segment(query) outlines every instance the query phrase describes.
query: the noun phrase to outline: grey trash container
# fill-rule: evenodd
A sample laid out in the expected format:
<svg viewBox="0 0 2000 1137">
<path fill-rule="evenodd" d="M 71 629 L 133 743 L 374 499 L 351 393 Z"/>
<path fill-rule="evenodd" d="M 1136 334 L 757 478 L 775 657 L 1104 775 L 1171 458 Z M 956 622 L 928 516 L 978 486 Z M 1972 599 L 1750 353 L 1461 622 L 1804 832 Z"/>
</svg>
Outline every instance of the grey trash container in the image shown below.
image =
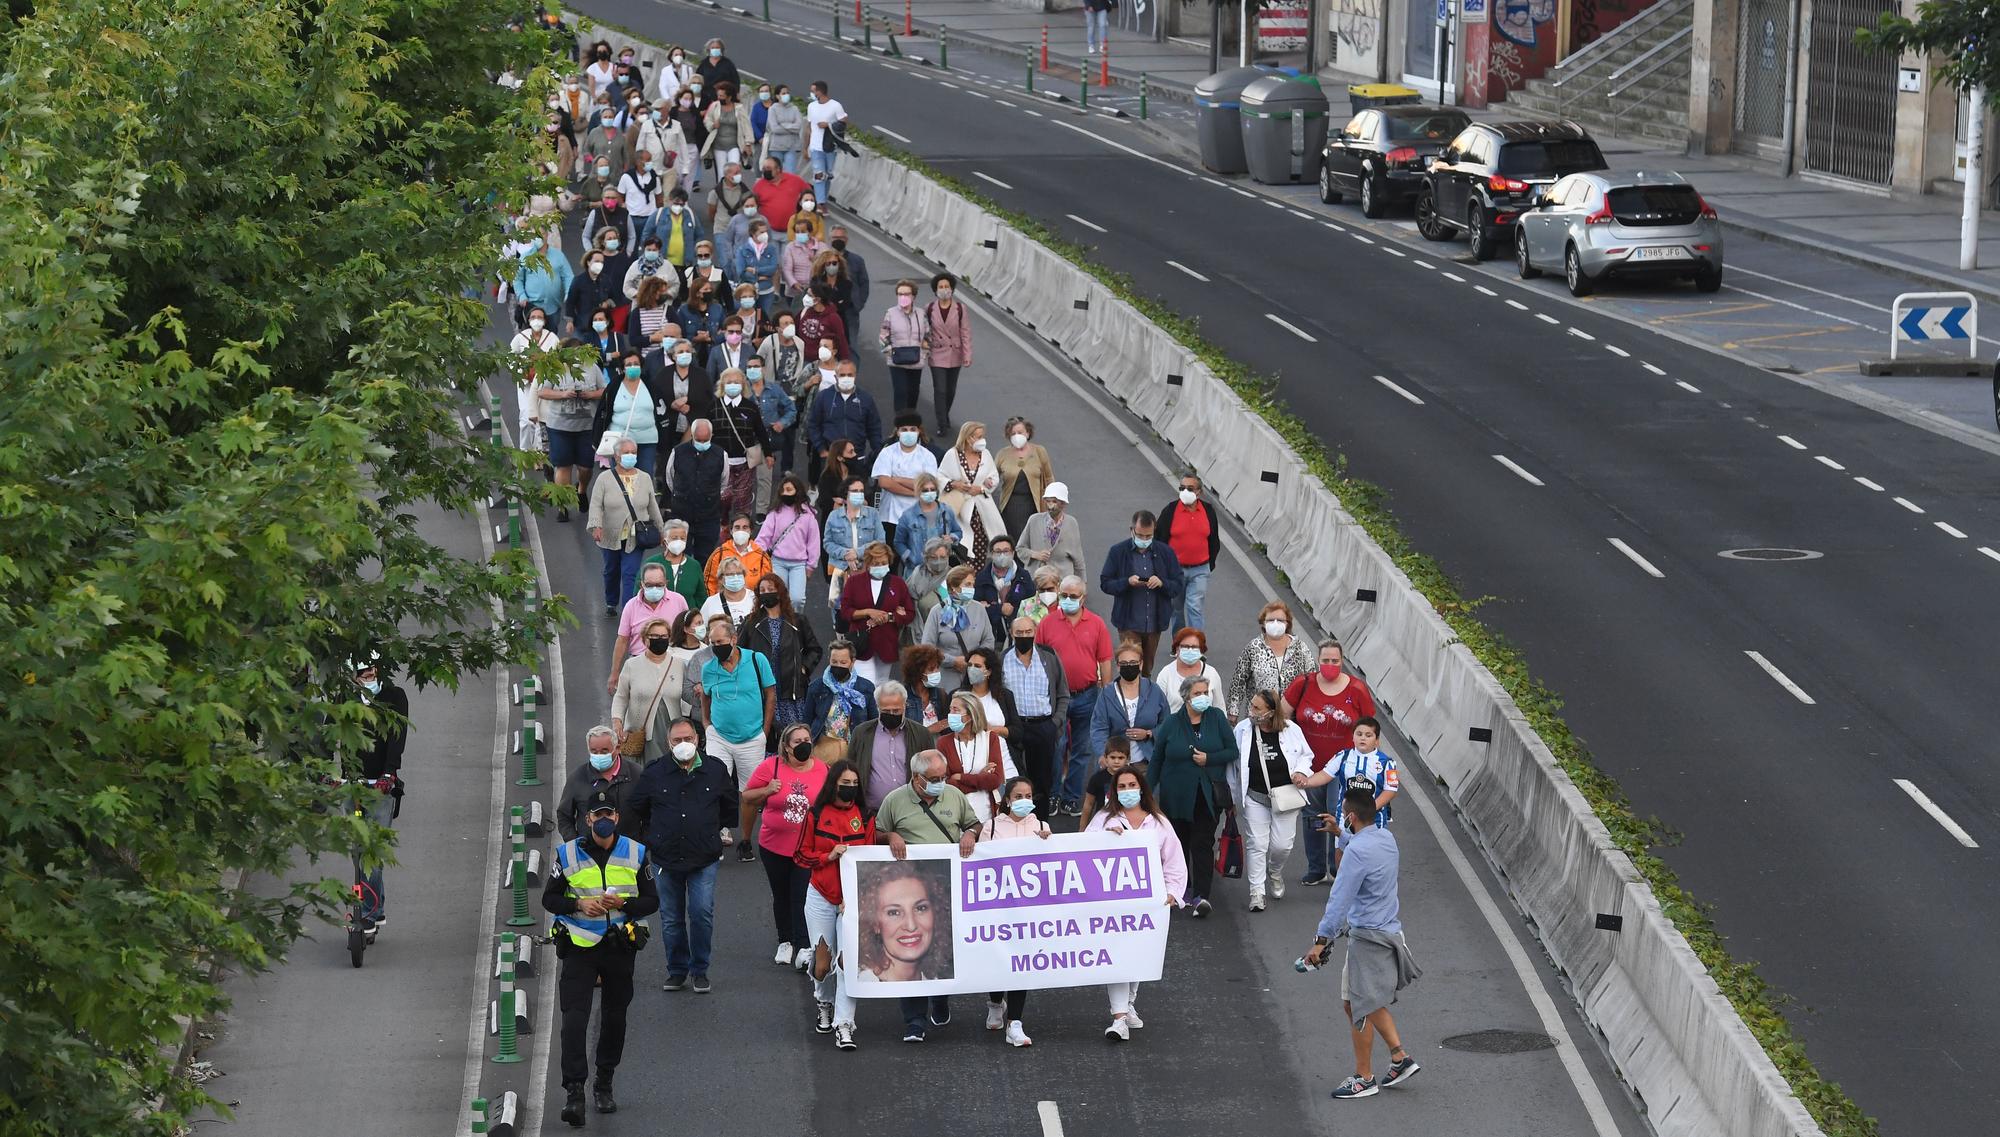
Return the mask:
<svg viewBox="0 0 2000 1137">
<path fill-rule="evenodd" d="M 1247 171 L 1253 179 L 1265 184 L 1316 183 L 1329 126 L 1329 101 L 1316 83 L 1269 76 L 1247 86 L 1239 98 Z"/>
<path fill-rule="evenodd" d="M 1239 108 L 1242 91 L 1254 82 L 1270 77 L 1275 72 L 1269 67 L 1240 67 L 1217 72 L 1197 82 L 1194 89 L 1194 100 L 1197 111 L 1199 148 L 1203 166 L 1216 173 L 1239 174 L 1247 171 Z"/>
</svg>

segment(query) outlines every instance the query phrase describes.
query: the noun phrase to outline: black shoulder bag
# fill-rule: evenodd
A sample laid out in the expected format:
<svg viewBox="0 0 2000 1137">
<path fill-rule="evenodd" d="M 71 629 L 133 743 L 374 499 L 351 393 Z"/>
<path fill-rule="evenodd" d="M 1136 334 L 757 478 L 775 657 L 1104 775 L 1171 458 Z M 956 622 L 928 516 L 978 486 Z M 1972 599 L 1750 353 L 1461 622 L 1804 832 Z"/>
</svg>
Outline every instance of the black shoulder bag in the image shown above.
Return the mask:
<svg viewBox="0 0 2000 1137">
<path fill-rule="evenodd" d="M 660 529 L 656 524 L 640 519 L 623 481 L 614 472 L 612 476 L 619 488 L 634 522 L 634 531 L 633 538 L 637 549 L 644 550 L 650 549 L 660 546 L 662 539 Z"/>
</svg>

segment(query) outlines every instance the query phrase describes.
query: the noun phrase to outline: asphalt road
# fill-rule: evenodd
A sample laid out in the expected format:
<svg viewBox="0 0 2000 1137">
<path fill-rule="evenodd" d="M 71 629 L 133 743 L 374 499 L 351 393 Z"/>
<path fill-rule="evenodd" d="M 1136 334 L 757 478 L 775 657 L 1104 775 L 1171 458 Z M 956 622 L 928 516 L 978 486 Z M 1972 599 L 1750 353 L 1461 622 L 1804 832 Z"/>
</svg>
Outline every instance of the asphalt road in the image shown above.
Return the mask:
<svg viewBox="0 0 2000 1137">
<path fill-rule="evenodd" d="M 1242 882 L 1218 882 L 1217 912 L 1208 921 L 1174 921 L 1165 980 L 1143 989 L 1147 1026 L 1133 1044 L 1113 1049 L 1100 1035 L 1109 1016 L 1097 987 L 1032 994 L 1026 1021 L 1035 1046 L 1014 1051 L 983 1030 L 980 998 L 954 998 L 956 1021 L 920 1047 L 900 1043 L 894 1005 L 863 1004 L 858 1052 L 840 1053 L 811 1029 L 812 999 L 801 977 L 772 966 L 767 885 L 759 868 L 728 860 L 719 871 L 713 995 L 664 994 L 665 961 L 656 945 L 641 960 L 616 1117 L 591 1119 L 592 1132 L 655 1132 L 666 1119 L 693 1131 L 732 1134 L 758 1132 L 1007 1135 L 1038 1131 L 1041 1102 L 1053 1102 L 1064 1132 L 1160 1132 L 1223 1121 L 1247 1128 L 1327 1133 L 1357 1120 L 1386 1135 L 1478 1130 L 1498 1134 L 1639 1135 L 1645 1128 L 1546 964 L 1455 825 L 1414 807 L 1399 813 L 1406 923 L 1427 973 L 1396 1011 L 1430 1081 L 1344 1109 L 1324 1096 L 1352 1066 L 1328 973 L 1300 976 L 1289 966 L 1309 942 L 1327 893 L 1295 884 L 1267 913 L 1247 913 Z M 1071 487 L 1092 562 L 1099 560 L 1135 509 L 1157 509 L 1172 495 L 1174 458 L 1100 397 L 1084 399 L 1074 370 L 996 329 L 997 310 L 974 299 L 976 358 L 959 392 L 959 416 L 992 424 L 1025 412 Z M 1235 534 L 1207 602 L 1214 661 L 1226 671 L 1254 632 L 1256 611 L 1276 587 L 1269 566 L 1249 559 Z M 615 629 L 583 603 L 584 619 L 563 641 L 572 736 L 609 714 L 599 683 Z M 537 522 L 552 581 L 574 595 L 593 595 L 600 562 L 580 526 Z M 898 276 L 925 274 L 860 228 L 853 246 L 867 257 L 875 291 L 863 327 L 878 321 Z M 1562 1036 L 1561 1047 L 1498 1055 L 1442 1047 L 1443 1039 L 1492 1030 Z M 548 1072 L 540 1131 L 559 1132 L 560 1079 Z M 886 369 L 866 360 L 862 384 L 886 404 Z M 826 630 L 824 597 L 810 603 L 807 617 Z"/>
<path fill-rule="evenodd" d="M 1076 239 L 1175 309 L 1200 318 L 1205 335 L 1260 371 L 1360 476 L 1382 483 L 1419 546 L 1435 553 L 1566 701 L 1570 721 L 1639 805 L 1686 835 L 1666 855 L 1695 894 L 1712 903 L 1733 948 L 1797 1001 L 1790 1013 L 1816 1060 L 1894 1131 L 1952 1132 L 2000 1107 L 2000 1083 L 1939 1072 L 2000 1068 L 2000 998 L 1979 960 L 1999 928 L 1992 868 L 2000 778 L 1982 758 L 1994 716 L 1978 692 L 1995 682 L 1990 629 L 2000 625 L 2000 518 L 1995 517 L 1995 457 L 1628 320 L 1453 263 L 1459 247 L 1403 242 L 1203 176 L 1102 120 L 1073 121 L 1058 111 L 689 6 L 618 8 L 593 0 L 578 7 L 686 41 L 723 33 L 743 65 L 793 79 L 828 78 L 857 122 L 886 124 L 930 160 Z M 1750 546 L 1807 550 L 1811 559 L 1768 563 L 1719 557 Z M 1903 779 L 1982 849 L 1969 849 L 1895 780 Z M 1908 1036 L 1883 1046 L 1883 1023 L 1913 1024 Z"/>
</svg>

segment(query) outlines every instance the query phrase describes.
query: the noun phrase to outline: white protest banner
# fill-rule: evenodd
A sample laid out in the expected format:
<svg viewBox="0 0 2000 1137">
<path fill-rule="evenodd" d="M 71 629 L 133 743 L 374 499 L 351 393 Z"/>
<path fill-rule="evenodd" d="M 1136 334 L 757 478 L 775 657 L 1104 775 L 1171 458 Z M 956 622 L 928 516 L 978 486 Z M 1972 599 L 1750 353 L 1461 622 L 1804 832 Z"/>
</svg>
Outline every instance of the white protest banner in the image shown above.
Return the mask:
<svg viewBox="0 0 2000 1137">
<path fill-rule="evenodd" d="M 844 990 L 858 999 L 1050 988 L 1157 980 L 1162 974 L 1168 925 L 1167 901 L 1157 848 L 1149 842 L 1119 834 L 1087 833 L 981 843 L 964 859 L 955 845 L 909 845 L 905 861 L 895 861 L 886 846 L 851 847 L 840 863 L 845 906 L 840 925 Z"/>
</svg>

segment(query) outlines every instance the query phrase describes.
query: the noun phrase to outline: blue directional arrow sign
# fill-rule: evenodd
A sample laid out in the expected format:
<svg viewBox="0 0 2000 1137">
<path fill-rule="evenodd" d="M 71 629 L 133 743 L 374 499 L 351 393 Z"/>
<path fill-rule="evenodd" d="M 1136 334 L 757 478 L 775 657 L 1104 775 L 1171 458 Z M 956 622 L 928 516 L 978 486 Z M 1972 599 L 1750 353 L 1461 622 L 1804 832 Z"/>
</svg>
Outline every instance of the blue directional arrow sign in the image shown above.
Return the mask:
<svg viewBox="0 0 2000 1137">
<path fill-rule="evenodd" d="M 1928 338 L 1920 323 L 1930 310 L 1923 308 L 1912 308 L 1906 312 L 1898 326 L 1904 338 L 1913 341 L 1923 341 Z"/>
<path fill-rule="evenodd" d="M 1907 310 L 1897 325 L 1904 338 L 1914 342 L 1925 342 L 1933 340 L 1962 340 L 1970 338 L 1962 323 L 1971 310 L 1968 306 L 1952 307 L 1916 307 Z"/>
<path fill-rule="evenodd" d="M 1972 359 L 1977 356 L 1978 309 L 1976 297 L 1966 291 L 1945 292 L 1911 292 L 1898 295 L 1891 305 L 1890 361 L 1897 361 L 1899 346 L 1906 343 L 1927 343 L 1948 342 L 1963 344 Z"/>
<path fill-rule="evenodd" d="M 1940 320 L 1938 325 L 1946 339 L 1968 339 L 1970 334 L 1961 326 L 1970 309 L 1966 307 L 1955 307 L 1947 310 L 1946 315 Z"/>
</svg>

